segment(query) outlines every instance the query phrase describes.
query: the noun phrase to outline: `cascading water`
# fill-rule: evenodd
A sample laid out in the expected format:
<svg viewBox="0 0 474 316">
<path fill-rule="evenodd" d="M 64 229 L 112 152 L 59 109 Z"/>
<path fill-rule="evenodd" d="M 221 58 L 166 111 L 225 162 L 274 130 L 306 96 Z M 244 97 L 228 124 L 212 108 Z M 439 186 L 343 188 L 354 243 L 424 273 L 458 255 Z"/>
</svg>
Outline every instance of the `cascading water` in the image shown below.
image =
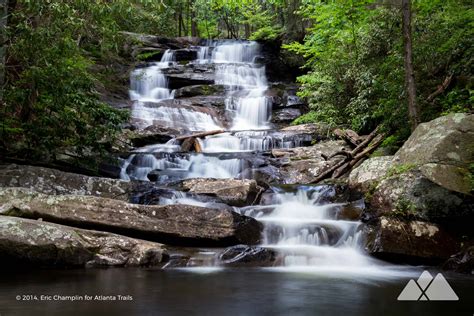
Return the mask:
<svg viewBox="0 0 474 316">
<path fill-rule="evenodd" d="M 206 46 L 198 47 L 198 59 L 189 64 L 193 68 L 197 64 L 209 64 L 205 68 L 215 68 L 215 83 L 225 86 L 225 108 L 231 119 L 227 132 L 196 139 L 203 152 L 199 153 L 181 153 L 181 142 L 172 139 L 164 144 L 158 144 L 138 149 L 123 161 L 121 178 L 132 180 L 151 180 L 161 183 L 189 178 L 236 178 L 253 174 L 251 164 L 248 160 L 258 154 L 262 162 L 261 152 L 277 148 L 290 148 L 305 145 L 312 141 L 312 137 L 298 136 L 270 129 L 271 102 L 265 95 L 267 83 L 264 67 L 254 62 L 259 54 L 259 45 L 253 42 L 235 41 L 208 42 Z M 359 245 L 360 223 L 342 218 L 339 213 L 345 207 L 344 203 L 331 203 L 328 199 L 334 189 L 329 186 L 310 187 L 302 185 L 293 192 L 285 192 L 275 187 L 272 204 L 234 208 L 236 212 L 256 218 L 264 224 L 264 243 L 260 246 L 275 250 L 280 258 L 277 269 L 308 271 L 336 272 L 339 276 L 345 274 L 382 275 L 402 273 L 392 266 L 387 271 L 381 263 L 365 255 Z M 160 62 L 132 73 L 131 96 L 136 101 L 133 114 L 135 118 L 145 122 L 144 126 L 153 125 L 179 128 L 185 131 L 207 131 L 222 129 L 205 110 L 188 111 L 189 107 L 170 101 L 173 95 L 168 88 L 164 68 L 174 66 L 172 51 L 167 51 Z M 230 207 L 212 201 L 197 199 L 188 193 L 174 191 L 170 196 L 159 196 L 158 204 L 187 204 L 217 208 Z M 191 266 L 219 266 L 216 252 L 201 253 L 190 259 Z"/>
<path fill-rule="evenodd" d="M 268 129 L 271 110 L 271 104 L 264 94 L 267 89 L 267 81 L 265 73 L 265 67 L 257 65 L 254 61 L 259 53 L 259 45 L 254 42 L 249 42 L 225 43 L 218 45 L 213 51 L 212 58 L 216 65 L 216 71 L 215 80 L 217 84 L 222 84 L 230 87 L 227 94 L 226 105 L 226 109 L 234 113 L 234 118 L 232 126 L 232 130 L 249 130 Z"/>
<path fill-rule="evenodd" d="M 173 52 L 171 50 L 167 50 L 163 55 L 160 62 L 155 62 L 150 66 L 134 70 L 131 74 L 131 82 L 130 97 L 132 101 L 140 101 L 144 102 L 149 101 L 157 101 L 171 98 L 171 93 L 168 87 L 168 82 L 166 77 L 161 70 L 173 64 L 174 56 Z"/>
<path fill-rule="evenodd" d="M 216 42 L 208 41 L 207 46 L 199 47 L 197 63 L 213 63 L 215 67 L 215 83 L 226 86 L 226 110 L 232 118 L 231 129 L 237 131 L 199 139 L 203 153 L 227 153 L 247 151 L 266 151 L 275 148 L 288 148 L 300 145 L 304 139 L 287 137 L 273 132 L 268 132 L 271 104 L 265 94 L 267 83 L 264 67 L 253 62 L 259 54 L 259 45 L 254 42 L 228 41 Z M 132 118 L 137 126 L 144 128 L 153 125 L 164 126 L 191 132 L 223 129 L 206 111 L 191 111 L 185 107 L 175 106 L 169 99 L 173 98 L 173 93 L 168 89 L 166 76 L 163 72 L 164 68 L 175 66 L 173 51 L 167 50 L 159 62 L 145 68 L 135 70 L 132 74 L 130 96 L 135 101 L 132 113 Z M 188 155 L 183 157 L 155 155 L 158 153 L 180 151 L 179 146 L 160 145 L 146 148 L 124 161 L 121 174 L 122 179 L 134 179 L 147 180 L 148 173 L 154 170 L 160 170 L 163 175 L 162 180 L 177 177 L 185 178 L 195 176 L 223 178 L 228 177 L 237 177 L 242 170 L 242 163 L 240 158 L 224 159 L 202 155 Z"/>
<path fill-rule="evenodd" d="M 283 269 L 291 271 L 312 272 L 334 273 L 340 276 L 347 274 L 356 274 L 368 276 L 377 275 L 393 276 L 402 275 L 406 272 L 403 267 L 391 266 L 386 270 L 383 263 L 364 254 L 361 248 L 360 237 L 360 222 L 341 218 L 341 212 L 347 203 L 329 203 L 327 197 L 335 194 L 334 188 L 330 186 L 319 186 L 315 187 L 299 186 L 295 192 L 282 192 L 275 194 L 271 205 L 253 206 L 240 209 L 241 214 L 254 217 L 265 225 L 263 247 L 276 250 L 282 257 L 282 261 L 278 269 Z"/>
<path fill-rule="evenodd" d="M 155 62 L 150 66 L 134 70 L 131 75 L 131 81 L 130 98 L 134 103 L 131 115 L 138 127 L 143 128 L 156 124 L 162 126 L 192 131 L 214 130 L 222 128 L 210 114 L 200 111 L 192 111 L 185 107 L 175 107 L 171 104 L 162 103 L 162 100 L 174 99 L 174 94 L 168 87 L 168 80 L 162 70 L 176 65 L 174 51 L 167 49 L 163 55 L 160 62 Z"/>
</svg>

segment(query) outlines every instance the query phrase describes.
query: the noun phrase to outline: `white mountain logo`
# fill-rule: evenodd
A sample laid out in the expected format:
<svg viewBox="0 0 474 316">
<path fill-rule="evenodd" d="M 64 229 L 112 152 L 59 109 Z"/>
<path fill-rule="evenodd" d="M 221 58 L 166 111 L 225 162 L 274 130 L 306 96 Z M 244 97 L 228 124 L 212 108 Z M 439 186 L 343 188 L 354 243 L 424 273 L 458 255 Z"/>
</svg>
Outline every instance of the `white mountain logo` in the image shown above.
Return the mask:
<svg viewBox="0 0 474 316">
<path fill-rule="evenodd" d="M 402 301 L 456 301 L 460 299 L 459 298 L 441 273 L 438 273 L 434 279 L 430 273 L 425 270 L 415 282 L 412 278 L 407 284 L 398 297 L 397 300 Z"/>
</svg>

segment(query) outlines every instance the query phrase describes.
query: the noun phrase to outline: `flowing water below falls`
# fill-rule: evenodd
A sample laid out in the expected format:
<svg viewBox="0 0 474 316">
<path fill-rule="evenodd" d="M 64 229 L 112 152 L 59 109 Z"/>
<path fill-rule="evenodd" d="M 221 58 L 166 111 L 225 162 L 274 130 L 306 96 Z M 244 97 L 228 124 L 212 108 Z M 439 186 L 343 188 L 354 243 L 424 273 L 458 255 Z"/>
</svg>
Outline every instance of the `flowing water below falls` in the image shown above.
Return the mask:
<svg viewBox="0 0 474 316">
<path fill-rule="evenodd" d="M 254 217 L 265 225 L 263 247 L 277 250 L 283 257 L 282 267 L 292 270 L 328 272 L 366 274 L 387 274 L 395 275 L 402 273 L 403 269 L 385 270 L 380 262 L 365 255 L 362 250 L 360 240 L 360 222 L 341 219 L 341 212 L 348 203 L 330 203 L 327 198 L 334 197 L 335 192 L 332 186 L 318 186 L 314 187 L 300 186 L 293 192 L 278 192 L 273 197 L 270 205 L 252 206 L 240 210 L 242 214 Z"/>
<path fill-rule="evenodd" d="M 264 152 L 276 148 L 292 148 L 311 142 L 311 138 L 289 136 L 274 128 L 270 122 L 272 106 L 271 100 L 265 95 L 268 85 L 264 66 L 255 62 L 260 53 L 259 45 L 253 42 L 222 41 L 209 43 L 198 50 L 198 60 L 189 63 L 189 67 L 204 66 L 212 67 L 215 84 L 224 86 L 225 112 L 230 119 L 225 133 L 197 139 L 202 153 L 181 152 L 180 142 L 174 139 L 162 144 L 156 144 L 138 149 L 123 161 L 121 177 L 125 179 L 147 181 L 152 178 L 158 184 L 189 178 L 251 178 L 252 174 L 243 172 L 251 169 L 253 159 L 261 157 Z M 277 251 L 279 258 L 273 269 L 279 269 L 346 274 L 398 276 L 404 274 L 404 269 L 384 264 L 365 255 L 360 247 L 360 222 L 346 220 L 340 213 L 346 203 L 332 203 L 328 196 L 334 196 L 334 189 L 329 186 L 298 186 L 289 192 L 273 187 L 271 203 L 234 208 L 236 212 L 253 217 L 264 224 L 264 241 L 261 247 Z M 222 122 L 208 112 L 189 107 L 180 107 L 168 101 L 176 94 L 168 88 L 166 69 L 177 66 L 172 51 L 167 51 L 160 62 L 134 71 L 131 76 L 131 97 L 135 102 L 132 114 L 138 128 L 157 126 L 161 128 L 178 128 L 185 133 L 196 131 L 211 131 L 223 128 Z M 195 254 L 188 264 L 196 271 L 210 271 L 221 268 L 216 249 Z M 157 204 L 177 203 L 211 207 L 223 207 L 218 204 L 197 199 L 182 192 L 175 191 L 171 197 L 160 197 Z"/>
</svg>

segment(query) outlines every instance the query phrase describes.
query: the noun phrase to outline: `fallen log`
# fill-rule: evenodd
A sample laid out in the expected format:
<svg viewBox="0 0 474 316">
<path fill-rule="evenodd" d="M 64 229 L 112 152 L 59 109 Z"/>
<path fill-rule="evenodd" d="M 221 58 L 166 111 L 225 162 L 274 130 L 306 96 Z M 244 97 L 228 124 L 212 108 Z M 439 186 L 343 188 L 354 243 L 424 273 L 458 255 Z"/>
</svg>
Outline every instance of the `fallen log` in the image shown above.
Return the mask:
<svg viewBox="0 0 474 316">
<path fill-rule="evenodd" d="M 369 154 L 373 152 L 382 142 L 384 138 L 384 134 L 379 134 L 374 138 L 372 143 L 365 149 L 357 155 L 351 160 L 334 171 L 332 178 L 338 178 L 345 174 L 345 173 L 351 169 L 357 164 L 365 157 Z"/>
<path fill-rule="evenodd" d="M 315 179 L 310 183 L 317 183 L 329 177 L 333 178 L 338 178 L 345 174 L 349 170 L 362 161 L 366 156 L 374 151 L 382 142 L 384 138 L 384 134 L 376 134 L 380 127 L 378 127 L 364 138 L 360 137 L 360 139 L 364 139 L 351 151 L 347 151 L 341 150 L 328 157 L 324 157 L 326 161 L 330 160 L 330 159 L 340 155 L 346 157 L 329 168 L 323 172 Z"/>
<path fill-rule="evenodd" d="M 335 129 L 333 132 L 336 136 L 344 140 L 350 144 L 354 147 L 356 147 L 363 141 L 363 137 L 359 136 L 355 131 L 349 129 L 343 130 L 339 129 Z"/>
<path fill-rule="evenodd" d="M 220 134 L 226 132 L 223 130 L 214 130 L 212 131 L 208 131 L 195 133 L 190 135 L 185 135 L 176 137 L 175 139 L 179 141 L 184 140 L 191 138 L 200 138 L 213 135 Z"/>
<path fill-rule="evenodd" d="M 433 101 L 437 96 L 445 92 L 445 91 L 449 86 L 451 83 L 453 78 L 453 74 L 451 74 L 445 78 L 442 84 L 438 86 L 436 90 L 434 92 L 430 94 L 426 100 L 429 102 Z"/>
</svg>

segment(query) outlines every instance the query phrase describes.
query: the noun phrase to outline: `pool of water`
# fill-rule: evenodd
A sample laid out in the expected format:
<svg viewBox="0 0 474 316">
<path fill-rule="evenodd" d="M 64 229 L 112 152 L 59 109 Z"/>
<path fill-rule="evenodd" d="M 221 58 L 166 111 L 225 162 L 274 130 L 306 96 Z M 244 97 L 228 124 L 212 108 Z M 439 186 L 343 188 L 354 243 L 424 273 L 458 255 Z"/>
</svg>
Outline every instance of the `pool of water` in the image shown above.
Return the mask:
<svg viewBox="0 0 474 316">
<path fill-rule="evenodd" d="M 459 297 L 460 301 L 444 302 L 425 301 L 405 302 L 397 301 L 397 297 L 410 278 L 418 278 L 423 269 L 411 269 L 388 275 L 347 275 L 334 273 L 299 270 L 197 268 L 188 270 L 122 269 L 36 270 L 0 272 L 0 315 L 187 315 L 474 315 L 473 277 L 454 274 L 443 273 Z M 124 300 L 97 300 L 94 295 L 116 297 L 121 294 Z M 77 297 L 76 301 L 60 300 L 54 295 Z M 93 298 L 86 301 L 85 294 Z M 438 271 L 430 270 L 433 275 Z"/>
</svg>

